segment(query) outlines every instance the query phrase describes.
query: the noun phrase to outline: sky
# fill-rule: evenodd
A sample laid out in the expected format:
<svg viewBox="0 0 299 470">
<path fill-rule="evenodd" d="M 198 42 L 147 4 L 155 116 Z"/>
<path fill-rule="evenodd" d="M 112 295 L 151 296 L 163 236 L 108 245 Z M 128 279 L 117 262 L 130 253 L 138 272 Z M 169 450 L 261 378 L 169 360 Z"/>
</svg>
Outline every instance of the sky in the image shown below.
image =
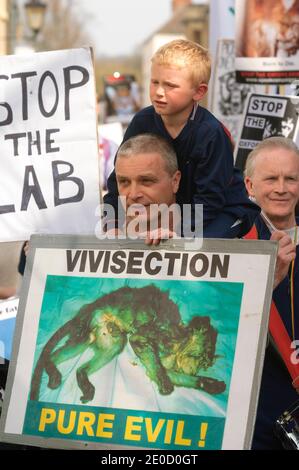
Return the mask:
<svg viewBox="0 0 299 470">
<path fill-rule="evenodd" d="M 130 54 L 145 40 L 154 32 L 166 22 L 170 19 L 172 11 L 171 6 L 171 0 L 76 0 L 78 14 L 86 29 L 94 41 L 93 47 L 96 55 L 113 55 Z M 199 0 L 193 0 L 193 3 L 200 3 Z"/>
</svg>

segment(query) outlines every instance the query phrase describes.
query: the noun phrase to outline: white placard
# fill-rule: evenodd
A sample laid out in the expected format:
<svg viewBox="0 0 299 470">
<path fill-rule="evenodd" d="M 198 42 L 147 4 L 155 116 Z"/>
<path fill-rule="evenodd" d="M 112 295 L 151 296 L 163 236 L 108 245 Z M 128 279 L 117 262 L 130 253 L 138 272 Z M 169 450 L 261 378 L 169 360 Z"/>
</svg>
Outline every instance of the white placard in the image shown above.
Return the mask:
<svg viewBox="0 0 299 470">
<path fill-rule="evenodd" d="M 299 97 L 291 96 L 269 95 L 265 94 L 251 93 L 248 97 L 241 123 L 239 137 L 235 148 L 236 166 L 244 171 L 246 160 L 248 155 L 260 142 L 269 137 L 280 136 L 290 139 L 299 145 L 299 120 L 298 116 L 299 110 Z"/>
<path fill-rule="evenodd" d="M 233 39 L 220 39 L 218 42 L 217 52 L 214 69 L 212 94 L 211 103 L 211 112 L 227 127 L 231 134 L 234 141 L 238 138 L 247 96 L 251 92 L 256 92 L 265 93 L 265 87 L 261 85 L 252 85 L 237 83 L 236 79 L 235 64 L 235 43 Z"/>
<path fill-rule="evenodd" d="M 299 0 L 236 0 L 236 71 L 237 81 L 250 84 L 258 83 L 278 85 L 291 83 L 298 79 L 299 73 L 299 31 L 298 27 L 299 9 Z"/>
</svg>

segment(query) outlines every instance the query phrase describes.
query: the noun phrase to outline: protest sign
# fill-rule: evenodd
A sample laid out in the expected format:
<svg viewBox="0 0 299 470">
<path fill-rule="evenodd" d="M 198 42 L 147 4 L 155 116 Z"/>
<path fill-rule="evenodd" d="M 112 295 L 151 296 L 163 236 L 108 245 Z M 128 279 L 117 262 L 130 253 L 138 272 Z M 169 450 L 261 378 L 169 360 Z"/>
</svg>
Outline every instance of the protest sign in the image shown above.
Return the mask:
<svg viewBox="0 0 299 470">
<path fill-rule="evenodd" d="M 93 233 L 95 222 L 95 210 L 99 202 L 99 184 L 98 155 L 94 75 L 91 53 L 89 48 L 37 53 L 26 56 L 0 56 L 0 149 L 1 173 L 0 214 L 0 241 L 29 240 L 31 233 Z"/>
<path fill-rule="evenodd" d="M 16 318 L 18 308 L 19 298 L 17 297 L 11 297 L 11 298 L 0 301 L 0 417 L 3 402 L 6 379 L 8 369 L 8 365 L 11 355 L 13 341 L 15 328 Z"/>
<path fill-rule="evenodd" d="M 290 139 L 299 144 L 299 121 L 298 117 L 299 113 L 299 97 L 291 96 L 267 95 L 252 93 L 248 97 L 243 118 L 239 138 L 236 147 L 236 165 L 239 169 L 244 170 L 247 157 L 251 150 L 253 150 L 259 142 L 269 137 L 280 136 Z"/>
<path fill-rule="evenodd" d="M 237 81 L 244 83 L 258 83 L 279 85 L 292 82 L 299 77 L 299 0 L 236 0 L 236 65 Z"/>
<path fill-rule="evenodd" d="M 234 240 L 204 240 L 203 251 L 185 249 L 183 240 L 168 242 L 158 248 L 146 249 L 142 242 L 100 242 L 90 237 L 33 236 L 20 302 L 15 343 L 1 420 L 1 440 L 53 447 L 116 448 L 205 449 L 249 449 L 253 430 L 267 329 L 268 314 L 271 298 L 276 249 L 274 242 Z"/>
<path fill-rule="evenodd" d="M 218 46 L 218 41 L 224 38 L 227 39 L 235 39 L 235 0 L 210 0 L 209 5 L 210 10 L 209 19 L 209 51 L 213 58 L 213 60 L 216 55 L 216 50 Z"/>
<path fill-rule="evenodd" d="M 140 93 L 138 84 L 135 79 L 134 75 L 128 74 L 114 74 L 104 76 L 104 92 L 106 104 L 106 111 L 105 122 L 119 122 L 126 127 L 129 123 L 135 114 L 140 108 Z"/>
<path fill-rule="evenodd" d="M 235 44 L 234 40 L 228 39 L 219 39 L 217 47 L 217 52 L 214 70 L 211 105 L 211 112 L 228 128 L 232 135 L 233 141 L 237 140 L 247 96 L 250 92 L 259 92 L 263 93 L 265 88 L 261 85 L 252 85 L 236 83 L 235 60 Z"/>
<path fill-rule="evenodd" d="M 99 141 L 99 159 L 100 175 L 101 187 L 105 192 L 107 189 L 107 181 L 110 174 L 114 168 L 114 162 L 118 148 L 122 141 L 123 137 L 123 131 L 122 126 L 120 122 L 112 122 L 105 124 L 101 124 L 98 129 Z"/>
</svg>

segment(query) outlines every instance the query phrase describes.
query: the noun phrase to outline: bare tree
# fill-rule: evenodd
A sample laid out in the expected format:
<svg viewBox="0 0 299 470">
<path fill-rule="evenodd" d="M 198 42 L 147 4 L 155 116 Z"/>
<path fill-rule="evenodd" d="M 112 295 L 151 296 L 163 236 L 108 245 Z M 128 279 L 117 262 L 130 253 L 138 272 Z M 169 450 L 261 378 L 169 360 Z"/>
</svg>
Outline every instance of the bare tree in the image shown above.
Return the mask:
<svg viewBox="0 0 299 470">
<path fill-rule="evenodd" d="M 85 46 L 90 44 L 90 40 L 88 35 L 84 28 L 82 21 L 79 19 L 76 7 L 76 1 L 72 0 L 52 0 L 47 2 L 47 8 L 45 20 L 45 24 L 40 34 L 38 42 L 38 50 L 51 50 L 66 49 L 74 47 Z"/>
</svg>

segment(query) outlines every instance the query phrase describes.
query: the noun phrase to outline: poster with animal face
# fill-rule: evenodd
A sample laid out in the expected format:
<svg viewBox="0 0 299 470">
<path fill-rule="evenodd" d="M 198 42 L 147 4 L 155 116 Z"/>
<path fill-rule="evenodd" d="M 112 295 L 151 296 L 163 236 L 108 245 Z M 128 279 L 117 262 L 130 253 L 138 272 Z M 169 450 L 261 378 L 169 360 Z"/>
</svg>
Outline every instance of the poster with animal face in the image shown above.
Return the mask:
<svg viewBox="0 0 299 470">
<path fill-rule="evenodd" d="M 19 299 L 20 298 L 16 297 L 11 298 L 0 301 L 0 365 L 1 363 L 1 359 L 10 359 L 11 354 L 13 337 L 15 326 L 16 317 L 18 308 Z"/>
<path fill-rule="evenodd" d="M 236 80 L 235 61 L 235 41 L 231 39 L 219 39 L 217 47 L 217 52 L 214 70 L 211 104 L 211 111 L 229 130 L 235 142 L 238 138 L 241 121 L 246 101 L 247 95 L 251 92 L 258 92 L 262 93 L 265 91 L 263 85 L 251 85 L 238 83 Z"/>
<path fill-rule="evenodd" d="M 1 424 L 1 439 L 53 447 L 82 447 L 99 448 L 103 446 L 127 448 L 134 447 L 173 450 L 205 450 L 248 448 L 253 430 L 253 418 L 257 400 L 257 387 L 261 371 L 261 355 L 266 339 L 267 310 L 271 297 L 271 274 L 274 264 L 274 247 L 268 242 L 257 242 L 257 249 L 250 241 L 206 241 L 202 251 L 187 251 L 179 240 L 174 246 L 169 243 L 149 251 L 141 242 L 124 247 L 112 242 L 99 244 L 89 237 L 72 241 L 60 236 L 33 238 L 20 304 L 17 334 L 12 362 L 16 367 L 10 370 Z"/>
<path fill-rule="evenodd" d="M 236 59 L 237 81 L 244 83 L 282 84 L 289 83 L 298 78 L 299 70 L 299 0 L 236 0 Z"/>
<path fill-rule="evenodd" d="M 260 142 L 269 137 L 278 136 L 284 137 L 290 139 L 299 145 L 299 97 L 293 96 L 267 95 L 252 93 L 248 97 L 243 117 L 241 123 L 241 128 L 238 142 L 235 148 L 235 156 L 236 166 L 243 171 L 249 154 Z"/>
</svg>

